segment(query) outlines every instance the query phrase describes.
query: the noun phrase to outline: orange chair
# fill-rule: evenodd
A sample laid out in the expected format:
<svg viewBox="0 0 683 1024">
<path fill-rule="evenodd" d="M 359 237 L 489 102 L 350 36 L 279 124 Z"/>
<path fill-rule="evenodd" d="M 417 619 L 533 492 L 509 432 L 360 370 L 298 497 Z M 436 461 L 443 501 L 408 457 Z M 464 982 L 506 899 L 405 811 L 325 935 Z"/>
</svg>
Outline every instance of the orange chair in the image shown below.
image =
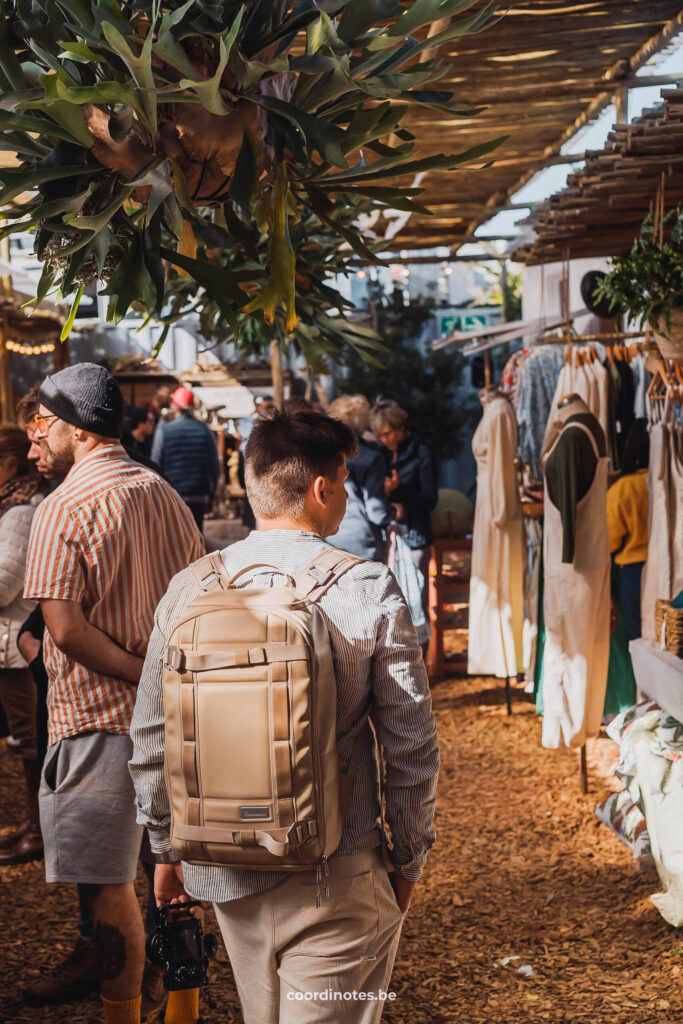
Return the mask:
<svg viewBox="0 0 683 1024">
<path fill-rule="evenodd" d="M 470 571 L 472 544 L 472 539 L 439 539 L 434 541 L 429 568 L 429 601 L 430 623 L 432 631 L 428 650 L 427 665 L 430 678 L 435 683 L 450 674 L 465 674 L 467 670 L 467 645 L 447 655 L 444 648 L 444 635 L 447 630 L 453 630 L 466 635 L 469 600 Z"/>
</svg>

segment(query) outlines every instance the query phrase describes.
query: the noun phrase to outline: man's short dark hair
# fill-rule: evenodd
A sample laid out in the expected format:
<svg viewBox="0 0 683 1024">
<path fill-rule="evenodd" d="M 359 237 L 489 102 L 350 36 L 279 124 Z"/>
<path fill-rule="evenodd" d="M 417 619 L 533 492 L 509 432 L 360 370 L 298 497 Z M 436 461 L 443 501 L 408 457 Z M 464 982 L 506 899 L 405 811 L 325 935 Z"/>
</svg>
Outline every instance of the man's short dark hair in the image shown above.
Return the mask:
<svg viewBox="0 0 683 1024">
<path fill-rule="evenodd" d="M 358 449 L 355 435 L 345 424 L 313 411 L 302 411 L 294 414 L 276 413 L 273 418 L 260 421 L 254 428 L 247 441 L 245 452 L 245 474 L 247 493 L 257 519 L 274 519 L 286 515 L 297 517 L 302 514 L 306 495 L 312 481 L 320 475 L 331 479 L 336 476 L 344 457 L 353 457 Z"/>
</svg>

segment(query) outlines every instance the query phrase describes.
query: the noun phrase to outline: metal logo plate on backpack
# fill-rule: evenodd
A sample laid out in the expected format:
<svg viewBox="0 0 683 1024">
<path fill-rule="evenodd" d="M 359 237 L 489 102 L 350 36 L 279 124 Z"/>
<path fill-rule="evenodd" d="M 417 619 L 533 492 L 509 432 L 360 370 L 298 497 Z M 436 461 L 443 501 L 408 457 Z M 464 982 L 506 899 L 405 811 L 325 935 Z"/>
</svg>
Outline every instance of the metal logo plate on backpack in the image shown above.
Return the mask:
<svg viewBox="0 0 683 1024">
<path fill-rule="evenodd" d="M 267 806 L 240 806 L 240 820 L 268 820 L 270 817 L 270 808 Z"/>
</svg>

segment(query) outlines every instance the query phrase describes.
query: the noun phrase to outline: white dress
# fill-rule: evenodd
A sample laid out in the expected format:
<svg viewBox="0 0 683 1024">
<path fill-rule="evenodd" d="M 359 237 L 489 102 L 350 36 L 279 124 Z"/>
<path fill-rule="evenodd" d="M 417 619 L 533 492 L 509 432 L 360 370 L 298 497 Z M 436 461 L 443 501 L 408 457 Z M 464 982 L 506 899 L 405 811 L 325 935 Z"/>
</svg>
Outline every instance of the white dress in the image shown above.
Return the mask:
<svg viewBox="0 0 683 1024">
<path fill-rule="evenodd" d="M 546 637 L 543 658 L 542 682 L 544 710 L 542 741 L 543 747 L 558 748 L 562 740 L 567 747 L 581 747 L 587 738 L 598 736 L 603 712 L 609 660 L 610 580 L 610 557 L 606 513 L 607 471 L 608 459 L 600 456 L 591 430 L 582 423 L 570 422 L 564 426 L 548 456 L 549 460 L 564 430 L 583 430 L 590 439 L 598 461 L 591 487 L 576 507 L 576 527 L 573 562 L 563 563 L 563 525 L 560 512 L 550 498 L 546 480 L 544 503 L 544 614 Z"/>
<path fill-rule="evenodd" d="M 469 674 L 513 677 L 523 670 L 523 521 L 514 462 L 517 448 L 517 426 L 513 406 L 502 394 L 496 393 L 486 401 L 482 419 L 473 437 L 472 448 L 477 464 L 477 495 L 474 526 L 470 591 L 468 669 Z"/>
<path fill-rule="evenodd" d="M 670 428 L 667 403 L 664 419 L 650 424 L 650 453 L 648 473 L 649 511 L 649 527 L 648 556 L 643 568 L 641 588 L 641 616 L 643 637 L 660 641 L 655 635 L 654 614 L 657 599 L 670 599 L 675 595 L 672 568 L 672 542 L 676 534 L 674 526 L 675 510 L 672 506 L 672 481 L 671 476 L 672 464 L 670 450 L 675 441 Z"/>
</svg>

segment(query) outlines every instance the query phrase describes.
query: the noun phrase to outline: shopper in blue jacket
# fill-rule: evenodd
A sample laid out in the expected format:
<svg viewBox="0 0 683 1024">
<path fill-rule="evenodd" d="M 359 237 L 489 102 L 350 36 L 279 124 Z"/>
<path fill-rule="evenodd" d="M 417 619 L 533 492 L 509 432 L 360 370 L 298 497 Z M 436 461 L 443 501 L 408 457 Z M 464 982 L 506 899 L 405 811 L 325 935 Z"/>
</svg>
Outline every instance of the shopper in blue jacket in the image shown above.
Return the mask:
<svg viewBox="0 0 683 1024">
<path fill-rule="evenodd" d="M 219 461 L 217 445 L 212 432 L 207 425 L 199 421 L 194 414 L 194 397 L 190 388 L 180 387 L 172 394 L 171 407 L 175 415 L 172 420 L 159 424 L 155 434 L 152 449 L 152 458 L 166 479 L 179 493 L 192 512 L 198 527 L 202 531 L 204 517 L 214 498 L 219 477 Z"/>
</svg>

